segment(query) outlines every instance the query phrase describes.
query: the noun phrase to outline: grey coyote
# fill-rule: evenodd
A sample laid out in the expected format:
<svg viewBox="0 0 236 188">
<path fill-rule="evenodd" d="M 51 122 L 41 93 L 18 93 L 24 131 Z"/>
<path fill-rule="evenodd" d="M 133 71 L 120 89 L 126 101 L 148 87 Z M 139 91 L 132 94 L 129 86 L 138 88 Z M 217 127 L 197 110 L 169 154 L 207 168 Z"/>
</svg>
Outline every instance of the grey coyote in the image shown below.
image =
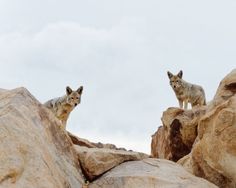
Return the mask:
<svg viewBox="0 0 236 188">
<path fill-rule="evenodd" d="M 59 120 L 61 120 L 64 130 L 66 127 L 66 123 L 70 113 L 80 102 L 83 89 L 83 86 L 79 87 L 76 91 L 73 91 L 68 85 L 66 88 L 66 95 L 56 98 L 50 100 L 45 103 L 44 102 L 44 106 L 51 110 Z"/>
<path fill-rule="evenodd" d="M 197 105 L 206 105 L 206 103 L 205 94 L 203 89 L 201 86 L 193 84 L 187 82 L 182 79 L 183 73 L 182 69 L 177 75 L 173 75 L 172 73 L 168 71 L 167 74 L 169 78 L 171 87 L 172 87 L 179 102 L 180 109 L 181 108 L 183 108 L 183 103 L 184 105 L 184 109 L 187 109 L 188 103 L 191 103 L 192 108 L 193 107 Z"/>
</svg>

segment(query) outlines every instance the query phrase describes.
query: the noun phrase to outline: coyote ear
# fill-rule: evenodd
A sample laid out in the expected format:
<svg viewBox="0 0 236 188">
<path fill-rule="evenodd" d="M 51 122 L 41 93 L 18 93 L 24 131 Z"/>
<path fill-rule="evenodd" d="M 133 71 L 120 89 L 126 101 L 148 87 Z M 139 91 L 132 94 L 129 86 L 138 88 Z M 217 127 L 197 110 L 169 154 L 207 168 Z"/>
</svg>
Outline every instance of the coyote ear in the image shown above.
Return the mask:
<svg viewBox="0 0 236 188">
<path fill-rule="evenodd" d="M 72 93 L 72 89 L 68 86 L 66 88 L 66 94 L 69 95 Z"/>
<path fill-rule="evenodd" d="M 171 72 L 167 71 L 167 74 L 170 80 L 173 76 L 173 74 Z"/>
<path fill-rule="evenodd" d="M 176 75 L 180 78 L 182 78 L 183 74 L 183 71 L 181 69 L 180 72 Z"/>
<path fill-rule="evenodd" d="M 83 86 L 80 86 L 77 90 L 77 92 L 81 95 L 83 90 Z"/>
</svg>

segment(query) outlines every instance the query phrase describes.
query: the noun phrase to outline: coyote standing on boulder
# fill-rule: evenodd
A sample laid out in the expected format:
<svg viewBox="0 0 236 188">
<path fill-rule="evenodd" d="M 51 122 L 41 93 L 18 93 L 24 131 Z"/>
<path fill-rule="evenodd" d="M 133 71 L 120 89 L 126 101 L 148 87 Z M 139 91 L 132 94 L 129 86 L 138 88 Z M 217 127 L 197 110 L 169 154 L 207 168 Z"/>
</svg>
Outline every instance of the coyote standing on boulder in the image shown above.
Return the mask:
<svg viewBox="0 0 236 188">
<path fill-rule="evenodd" d="M 51 110 L 59 120 L 61 120 L 64 130 L 66 127 L 66 123 L 70 113 L 80 102 L 83 89 L 83 86 L 79 87 L 76 91 L 73 91 L 68 85 L 66 88 L 66 95 L 56 98 L 50 100 L 45 103 L 44 102 L 44 106 Z"/>
<path fill-rule="evenodd" d="M 183 103 L 184 105 L 184 109 L 187 109 L 188 103 L 191 103 L 192 108 L 193 107 L 197 105 L 206 105 L 206 103 L 205 94 L 203 89 L 201 86 L 193 84 L 187 82 L 182 79 L 183 73 L 182 69 L 177 75 L 173 75 L 172 73 L 168 71 L 167 74 L 169 78 L 171 87 L 172 87 L 179 102 L 180 109 L 181 108 L 183 108 Z"/>
</svg>

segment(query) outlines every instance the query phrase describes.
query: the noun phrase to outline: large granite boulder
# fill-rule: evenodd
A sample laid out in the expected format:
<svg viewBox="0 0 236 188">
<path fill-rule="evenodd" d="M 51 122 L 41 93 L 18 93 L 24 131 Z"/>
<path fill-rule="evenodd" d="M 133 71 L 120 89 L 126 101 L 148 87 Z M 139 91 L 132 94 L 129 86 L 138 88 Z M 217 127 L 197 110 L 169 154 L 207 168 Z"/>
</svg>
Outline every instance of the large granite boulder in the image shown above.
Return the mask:
<svg viewBox="0 0 236 188">
<path fill-rule="evenodd" d="M 94 182 L 90 184 L 89 188 L 149 188 L 153 187 L 170 188 L 216 188 L 215 185 L 201 178 L 199 178 L 189 173 L 181 166 L 173 162 L 167 160 L 159 159 L 149 159 L 151 158 L 140 161 L 127 162 L 120 165 L 108 172 Z"/>
<path fill-rule="evenodd" d="M 234 70 L 222 80 L 220 84 L 216 94 L 213 100 L 209 106 L 207 112 L 201 119 L 198 126 L 198 136 L 195 143 L 191 153 L 188 157 L 179 161 L 187 170 L 191 171 L 198 176 L 203 177 L 221 187 L 228 187 L 232 188 L 236 187 L 236 94 L 236 70 Z"/>
<path fill-rule="evenodd" d="M 50 113 L 24 88 L 19 88 L 10 91 L 6 90 L 1 90 L 0 95 L 0 179 L 0 187 L 5 188 L 79 188 L 83 179 L 74 146 L 64 130 L 60 128 L 60 122 Z"/>
<path fill-rule="evenodd" d="M 128 151 L 118 150 L 103 148 L 90 148 L 78 146 L 75 146 L 81 166 L 87 178 L 91 181 L 100 176 L 109 170 L 115 167 L 124 162 L 129 161 L 141 160 L 145 158 L 148 158 L 149 156 L 143 153 L 133 152 Z"/>
<path fill-rule="evenodd" d="M 198 123 L 201 117 L 205 114 L 206 109 L 205 105 L 201 107 L 195 108 L 191 110 L 185 110 L 178 108 L 172 107 L 163 112 L 162 120 L 163 126 L 159 127 L 156 133 L 153 136 L 152 134 L 151 152 L 152 157 L 167 159 L 174 161 L 178 161 L 181 158 L 190 153 L 193 144 L 197 136 L 197 131 Z"/>
</svg>

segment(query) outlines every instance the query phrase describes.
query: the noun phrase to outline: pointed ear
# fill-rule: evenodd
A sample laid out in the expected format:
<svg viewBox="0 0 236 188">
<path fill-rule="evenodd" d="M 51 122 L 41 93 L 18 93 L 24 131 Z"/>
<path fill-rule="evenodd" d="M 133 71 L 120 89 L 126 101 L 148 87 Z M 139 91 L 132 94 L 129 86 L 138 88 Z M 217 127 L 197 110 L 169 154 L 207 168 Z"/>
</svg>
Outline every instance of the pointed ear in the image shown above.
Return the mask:
<svg viewBox="0 0 236 188">
<path fill-rule="evenodd" d="M 66 94 L 69 95 L 71 94 L 73 90 L 68 86 L 66 88 Z"/>
<path fill-rule="evenodd" d="M 181 69 L 180 71 L 177 75 L 178 77 L 182 79 L 183 73 L 183 71 Z"/>
<path fill-rule="evenodd" d="M 167 74 L 170 80 L 173 76 L 173 74 L 171 72 L 167 71 Z"/>
<path fill-rule="evenodd" d="M 81 95 L 83 90 L 83 86 L 80 86 L 77 90 L 77 92 Z"/>
</svg>

